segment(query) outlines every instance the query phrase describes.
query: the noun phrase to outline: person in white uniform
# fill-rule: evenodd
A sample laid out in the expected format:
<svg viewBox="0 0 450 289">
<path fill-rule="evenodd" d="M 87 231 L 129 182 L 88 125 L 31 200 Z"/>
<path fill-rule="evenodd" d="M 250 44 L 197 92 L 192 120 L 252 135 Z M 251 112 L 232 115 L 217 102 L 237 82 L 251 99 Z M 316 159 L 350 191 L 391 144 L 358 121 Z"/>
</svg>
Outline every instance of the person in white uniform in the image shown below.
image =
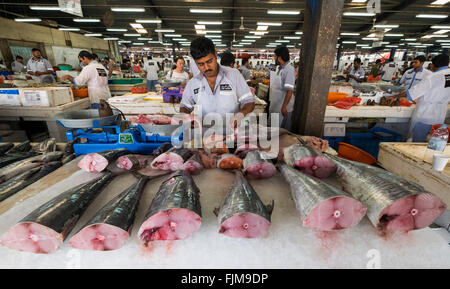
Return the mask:
<svg viewBox="0 0 450 289">
<path fill-rule="evenodd" d="M 53 75 L 54 71 L 52 66 L 49 61 L 41 56 L 41 52 L 38 48 L 33 48 L 32 53 L 33 57 L 28 60 L 27 67 L 27 73 L 32 76 L 32 79 L 39 83 L 51 83 L 55 82 Z"/>
<path fill-rule="evenodd" d="M 250 113 L 254 110 L 255 104 L 253 96 L 246 82 L 238 70 L 232 68 L 219 65 L 217 61 L 217 54 L 214 44 L 211 39 L 204 37 L 200 37 L 191 42 L 190 53 L 201 73 L 190 80 L 185 88 L 180 106 L 180 112 L 190 114 L 194 109 L 194 105 L 201 105 L 202 116 L 204 117 L 209 113 L 218 113 L 224 117 L 227 113 L 235 114 L 231 125 L 238 126 L 241 119 L 236 114 L 240 112 L 244 116 Z"/>
<path fill-rule="evenodd" d="M 401 97 L 406 97 L 411 101 L 415 101 L 417 104 L 411 120 L 411 124 L 413 137 L 413 142 L 425 142 L 427 136 L 432 129 L 432 125 L 444 123 L 446 117 L 448 104 L 450 101 L 450 79 L 449 56 L 445 54 L 441 54 L 434 57 L 432 61 L 433 65 L 436 69 L 436 71 L 403 93 L 389 98 L 389 102 L 392 103 L 397 99 Z"/>
<path fill-rule="evenodd" d="M 189 76 L 187 72 L 184 71 L 184 69 L 185 61 L 183 57 L 179 57 L 175 59 L 176 67 L 176 68 L 169 71 L 166 76 L 166 79 L 169 80 L 181 81 L 181 86 L 185 87 L 185 86 L 189 80 Z"/>
<path fill-rule="evenodd" d="M 152 92 L 156 91 L 156 84 L 158 84 L 158 75 L 159 67 L 158 62 L 154 60 L 153 61 L 152 56 L 148 56 L 148 60 L 146 61 L 143 69 L 146 74 L 147 82 L 146 87 L 147 85 L 147 90 L 148 92 Z"/>
<path fill-rule="evenodd" d="M 290 130 L 291 124 L 291 119 L 294 103 L 293 93 L 295 84 L 295 69 L 290 63 L 289 49 L 285 46 L 280 46 L 274 50 L 274 60 L 277 66 L 275 72 L 272 73 L 271 82 L 270 81 L 271 99 L 269 109 L 269 113 L 275 113 L 279 114 L 279 125 L 283 128 Z"/>
<path fill-rule="evenodd" d="M 243 58 L 242 60 L 242 64 L 239 70 L 243 76 L 244 78 L 247 82 L 251 80 L 251 73 L 249 69 L 248 69 L 250 64 L 249 63 L 249 59 L 247 58 Z"/>
<path fill-rule="evenodd" d="M 22 72 L 26 72 L 26 67 L 23 63 L 23 57 L 22 57 L 18 55 L 17 54 L 16 59 L 11 65 L 12 71 L 15 72 L 19 73 Z"/>
<path fill-rule="evenodd" d="M 424 63 L 426 59 L 425 58 L 424 56 L 420 55 L 415 58 L 413 64 L 413 68 L 408 70 L 404 73 L 402 77 L 399 81 L 398 84 L 406 85 L 409 89 L 420 82 L 427 77 L 432 74 L 432 72 L 428 70 L 423 68 Z"/>
<path fill-rule="evenodd" d="M 360 58 L 356 58 L 354 61 L 353 67 L 348 73 L 346 78 L 347 82 L 351 83 L 353 86 L 353 84 L 357 84 L 363 82 L 365 77 L 365 71 L 362 67 L 361 64 L 361 60 Z"/>
<path fill-rule="evenodd" d="M 110 98 L 111 94 L 108 85 L 108 73 L 105 67 L 101 64 L 94 60 L 94 56 L 90 52 L 86 51 L 81 51 L 78 56 L 79 60 L 83 63 L 84 66 L 81 72 L 78 76 L 74 78 L 69 75 L 65 75 L 61 77 L 63 81 L 67 79 L 71 81 L 77 86 L 81 86 L 87 84 L 89 97 L 91 104 L 91 108 L 98 108 L 101 99 L 106 100 Z"/>
<path fill-rule="evenodd" d="M 385 64 L 382 73 L 383 75 L 381 80 L 385 82 L 391 82 L 393 79 L 397 74 L 399 70 L 397 65 L 395 63 L 392 58 L 386 63 Z"/>
</svg>

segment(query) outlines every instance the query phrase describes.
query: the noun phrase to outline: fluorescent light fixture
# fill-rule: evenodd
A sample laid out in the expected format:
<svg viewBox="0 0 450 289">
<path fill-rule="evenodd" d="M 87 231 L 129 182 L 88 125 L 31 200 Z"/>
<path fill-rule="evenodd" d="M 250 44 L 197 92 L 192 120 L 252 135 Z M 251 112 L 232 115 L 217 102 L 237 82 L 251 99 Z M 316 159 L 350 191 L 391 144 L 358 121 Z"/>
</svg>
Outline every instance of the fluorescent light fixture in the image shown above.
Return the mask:
<svg viewBox="0 0 450 289">
<path fill-rule="evenodd" d="M 289 40 L 275 40 L 275 42 L 280 43 L 288 43 L 291 41 Z"/>
<path fill-rule="evenodd" d="M 187 39 L 185 38 L 173 38 L 174 41 L 187 41 Z"/>
<path fill-rule="evenodd" d="M 142 46 L 145 44 L 143 43 L 138 43 L 134 42 L 136 43 L 132 43 L 132 45 L 137 45 Z"/>
<path fill-rule="evenodd" d="M 74 18 L 73 21 L 76 22 L 84 22 L 89 23 L 100 22 L 100 19 L 88 18 Z"/>
<path fill-rule="evenodd" d="M 300 10 L 277 10 L 269 9 L 271 10 L 267 10 L 267 14 L 284 15 L 298 15 L 300 14 Z"/>
<path fill-rule="evenodd" d="M 450 29 L 450 26 L 435 25 L 430 27 L 433 29 Z"/>
<path fill-rule="evenodd" d="M 443 19 L 448 17 L 448 15 L 444 15 L 432 14 L 419 14 L 415 16 L 417 17 L 415 18 L 430 18 Z"/>
<path fill-rule="evenodd" d="M 289 39 L 296 40 L 301 39 L 301 37 L 297 36 L 285 36 L 284 39 Z"/>
<path fill-rule="evenodd" d="M 91 37 L 99 37 L 103 35 L 99 33 L 87 33 L 85 34 L 84 35 L 84 36 Z"/>
<path fill-rule="evenodd" d="M 400 26 L 398 25 L 384 25 L 378 24 L 373 26 L 376 28 L 397 28 Z"/>
<path fill-rule="evenodd" d="M 256 41 L 257 40 L 251 39 L 242 39 L 241 42 L 251 42 L 252 43 Z"/>
<path fill-rule="evenodd" d="M 360 47 L 367 47 L 367 44 L 358 44 L 355 46 Z"/>
<path fill-rule="evenodd" d="M 417 42 L 413 43 L 409 43 L 407 44 L 413 46 L 422 45 L 422 43 L 418 43 Z"/>
<path fill-rule="evenodd" d="M 373 33 L 366 36 L 369 38 L 374 38 L 377 36 L 375 35 L 377 34 Z"/>
<path fill-rule="evenodd" d="M 367 38 L 362 38 L 362 40 L 374 40 L 375 41 L 380 39 L 373 37 L 365 37 Z"/>
<path fill-rule="evenodd" d="M 162 45 L 169 46 L 167 45 L 172 45 L 172 43 L 162 43 Z"/>
<path fill-rule="evenodd" d="M 260 26 L 282 26 L 282 23 L 280 22 L 257 22 L 257 25 Z"/>
<path fill-rule="evenodd" d="M 204 30 L 196 30 L 196 33 L 200 35 L 206 35 L 206 31 Z"/>
<path fill-rule="evenodd" d="M 30 9 L 33 10 L 51 11 L 59 11 L 60 9 L 60 7 L 58 6 L 30 6 Z"/>
<path fill-rule="evenodd" d="M 367 2 L 367 0 L 352 0 L 352 3 L 363 3 Z"/>
<path fill-rule="evenodd" d="M 192 13 L 203 13 L 214 14 L 218 14 L 223 13 L 223 10 L 221 9 L 201 9 L 191 8 L 190 11 Z"/>
<path fill-rule="evenodd" d="M 18 22 L 41 22 L 42 20 L 38 18 L 16 18 L 15 21 Z"/>
<path fill-rule="evenodd" d="M 197 21 L 197 24 L 202 25 L 222 25 L 222 21 Z"/>
<path fill-rule="evenodd" d="M 341 43 L 346 44 L 355 44 L 358 42 L 354 41 L 344 41 Z"/>
<path fill-rule="evenodd" d="M 161 44 L 161 42 L 159 41 L 148 41 L 148 43 L 153 44 Z"/>
<path fill-rule="evenodd" d="M 136 29 L 142 29 L 145 28 L 141 25 L 143 24 L 135 23 L 130 23 L 131 26 Z"/>
<path fill-rule="evenodd" d="M 414 46 L 412 47 L 419 48 L 425 48 L 428 46 L 420 45 L 418 46 Z"/>
<path fill-rule="evenodd" d="M 405 41 L 417 41 L 417 39 L 415 38 L 408 38 L 404 39 L 401 40 Z"/>
<path fill-rule="evenodd" d="M 444 5 L 448 3 L 450 3 L 450 0 L 437 0 L 433 2 L 432 1 L 431 5 Z"/>
<path fill-rule="evenodd" d="M 153 40 L 151 39 L 153 38 L 140 38 L 142 37 L 138 38 L 138 40 L 143 41 Z"/>
<path fill-rule="evenodd" d="M 342 36 L 358 36 L 361 34 L 359 33 L 350 33 L 344 32 L 339 34 Z"/>
<path fill-rule="evenodd" d="M 126 32 L 127 30 L 128 29 L 113 28 L 110 28 L 106 29 L 107 31 L 112 32 Z"/>
<path fill-rule="evenodd" d="M 270 33 L 267 31 L 249 31 L 250 34 L 258 35 L 262 35 L 261 36 Z"/>
<path fill-rule="evenodd" d="M 382 45 L 386 45 L 391 43 L 390 42 L 381 42 Z"/>
<path fill-rule="evenodd" d="M 257 31 L 266 31 L 268 28 L 267 24 L 266 26 L 257 26 Z"/>
<path fill-rule="evenodd" d="M 246 36 L 248 35 L 244 36 L 244 38 L 251 39 L 259 39 L 262 37 L 260 36 Z"/>
<path fill-rule="evenodd" d="M 205 25 L 194 25 L 195 29 L 198 30 L 205 30 L 206 29 Z"/>
<path fill-rule="evenodd" d="M 344 12 L 343 15 L 346 16 L 353 16 L 366 17 L 370 17 L 375 16 L 375 13 L 358 12 Z"/>
<path fill-rule="evenodd" d="M 433 38 L 444 38 L 448 37 L 447 35 L 435 34 L 433 35 L 426 35 L 421 38 L 428 38 L 426 39 Z"/>
<path fill-rule="evenodd" d="M 266 50 L 260 50 L 260 52 L 266 52 Z"/>
<path fill-rule="evenodd" d="M 182 37 L 182 35 L 180 34 L 164 34 L 165 37 L 173 38 L 174 37 Z"/>
<path fill-rule="evenodd" d="M 386 34 L 383 36 L 388 37 L 403 37 L 404 35 L 405 34 L 397 33 L 399 34 L 391 33 L 390 34 Z"/>
<path fill-rule="evenodd" d="M 136 29 L 137 32 L 141 34 L 146 34 L 149 32 L 145 29 Z"/>
<path fill-rule="evenodd" d="M 181 43 L 182 46 L 190 46 L 190 43 Z"/>
<path fill-rule="evenodd" d="M 449 32 L 450 32 L 450 30 L 446 29 L 442 29 L 444 30 L 439 30 L 433 33 L 436 34 L 445 34 Z"/>
<path fill-rule="evenodd" d="M 111 8 L 111 11 L 116 12 L 145 12 L 145 8 L 140 8 L 124 7 L 114 7 L 116 8 Z"/>
<path fill-rule="evenodd" d="M 228 45 L 224 44 L 218 44 L 216 46 L 221 47 L 225 47 Z"/>
<path fill-rule="evenodd" d="M 205 37 L 210 38 L 221 38 L 221 35 L 205 35 Z"/>
<path fill-rule="evenodd" d="M 136 22 L 139 23 L 154 23 L 158 24 L 163 22 L 159 19 L 137 19 Z"/>
<path fill-rule="evenodd" d="M 222 31 L 220 30 L 206 30 L 203 32 L 208 33 L 222 33 Z"/>
<path fill-rule="evenodd" d="M 434 44 L 421 44 L 424 46 L 431 47 L 429 46 L 434 46 Z"/>
<path fill-rule="evenodd" d="M 121 40 L 123 41 L 118 41 L 119 44 L 124 43 L 131 43 L 131 41 L 127 41 Z"/>
<path fill-rule="evenodd" d="M 135 33 L 137 34 L 131 33 L 124 33 L 126 34 L 122 34 L 126 37 L 139 37 L 142 35 Z"/>
<path fill-rule="evenodd" d="M 243 45 L 239 44 L 236 44 L 232 46 L 236 47 L 243 47 Z"/>
<path fill-rule="evenodd" d="M 102 38 L 105 40 L 109 40 L 114 41 L 115 40 L 119 40 L 119 38 L 115 38 L 111 37 L 109 38 Z"/>
<path fill-rule="evenodd" d="M 80 31 L 80 29 L 78 28 L 59 28 L 60 31 Z"/>
<path fill-rule="evenodd" d="M 303 32 L 302 31 L 298 31 L 294 33 L 297 35 L 303 35 Z"/>
<path fill-rule="evenodd" d="M 160 32 L 163 33 L 172 33 L 176 31 L 172 29 L 155 29 L 154 31 L 158 33 Z"/>
<path fill-rule="evenodd" d="M 450 42 L 450 39 L 444 39 L 446 40 L 443 39 L 441 40 L 436 40 L 436 42 L 441 43 Z"/>
</svg>

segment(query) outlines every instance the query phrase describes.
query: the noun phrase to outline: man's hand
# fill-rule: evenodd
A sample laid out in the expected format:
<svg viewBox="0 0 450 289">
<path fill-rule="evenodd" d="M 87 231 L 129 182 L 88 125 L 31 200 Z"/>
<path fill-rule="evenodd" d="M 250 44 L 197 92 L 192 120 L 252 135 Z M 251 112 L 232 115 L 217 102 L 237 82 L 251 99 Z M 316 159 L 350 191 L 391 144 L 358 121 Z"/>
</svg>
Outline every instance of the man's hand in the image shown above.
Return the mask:
<svg viewBox="0 0 450 289">
<path fill-rule="evenodd" d="M 43 74 L 42 73 L 38 71 L 37 70 L 34 74 L 35 76 L 39 76 Z"/>
<path fill-rule="evenodd" d="M 231 127 L 233 128 L 237 128 L 240 124 L 242 120 L 245 116 L 241 113 L 240 112 L 236 114 L 231 118 L 230 123 Z"/>
<path fill-rule="evenodd" d="M 28 74 L 31 75 L 35 76 L 35 73 L 31 71 L 29 71 Z"/>
<path fill-rule="evenodd" d="M 286 116 L 288 112 L 286 106 L 283 106 L 281 109 L 281 113 L 283 116 L 284 118 Z"/>
</svg>

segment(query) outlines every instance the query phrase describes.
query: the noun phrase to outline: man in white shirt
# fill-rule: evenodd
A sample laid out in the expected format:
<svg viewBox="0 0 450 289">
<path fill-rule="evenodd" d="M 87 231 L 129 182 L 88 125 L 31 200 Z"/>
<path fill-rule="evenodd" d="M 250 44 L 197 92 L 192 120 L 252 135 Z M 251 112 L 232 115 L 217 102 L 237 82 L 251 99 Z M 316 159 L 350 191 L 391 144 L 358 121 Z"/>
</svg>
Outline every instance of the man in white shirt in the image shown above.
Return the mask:
<svg viewBox="0 0 450 289">
<path fill-rule="evenodd" d="M 347 81 L 352 84 L 357 84 L 363 82 L 365 77 L 365 71 L 362 67 L 361 64 L 361 60 L 360 58 L 356 58 L 354 61 L 354 63 L 353 67 L 347 75 Z"/>
<path fill-rule="evenodd" d="M 56 81 L 52 75 L 54 71 L 52 66 L 49 61 L 41 56 L 41 52 L 38 48 L 33 48 L 32 53 L 33 57 L 28 61 L 27 66 L 27 73 L 32 76 L 33 80 L 39 83 L 52 83 Z"/>
<path fill-rule="evenodd" d="M 22 72 L 26 72 L 26 67 L 23 63 L 23 57 L 22 57 L 18 55 L 17 54 L 16 59 L 11 65 L 11 66 L 13 72 L 18 72 L 18 73 Z"/>
<path fill-rule="evenodd" d="M 433 65 L 436 69 L 436 71 L 416 85 L 412 87 L 405 92 L 389 98 L 389 102 L 392 103 L 397 99 L 401 97 L 406 97 L 411 101 L 417 102 L 416 107 L 411 120 L 411 128 L 413 135 L 413 142 L 425 142 L 427 136 L 432 129 L 432 125 L 444 123 L 446 117 L 448 104 L 450 101 L 450 79 L 449 56 L 445 54 L 440 54 L 442 55 L 435 56 L 432 61 Z"/>
<path fill-rule="evenodd" d="M 153 61 L 152 56 L 148 56 L 148 59 L 143 68 L 147 75 L 147 91 L 149 92 L 156 91 L 156 84 L 158 84 L 158 74 L 159 68 L 158 64 L 154 59 Z"/>
<path fill-rule="evenodd" d="M 251 80 L 251 73 L 249 69 L 249 59 L 247 58 L 243 58 L 242 60 L 242 64 L 240 68 L 238 69 L 241 73 L 244 78 L 247 82 Z"/>
<path fill-rule="evenodd" d="M 69 75 L 65 75 L 61 77 L 63 81 L 67 79 L 71 81 L 77 86 L 86 85 L 87 83 L 89 97 L 91 104 L 91 108 L 95 109 L 99 107 L 100 99 L 106 100 L 110 98 L 111 94 L 108 85 L 108 73 L 105 67 L 101 64 L 94 60 L 94 56 L 87 51 L 81 51 L 78 57 L 84 66 L 81 72 L 78 76 L 74 78 Z"/>
<path fill-rule="evenodd" d="M 389 59 L 388 63 L 385 63 L 382 73 L 383 74 L 382 81 L 387 82 L 391 82 L 393 79 L 398 73 L 398 67 L 395 63 L 392 58 L 390 59 Z"/>
<path fill-rule="evenodd" d="M 411 69 L 406 70 L 399 82 L 397 83 L 407 85 L 409 89 L 423 80 L 430 75 L 432 75 L 432 72 L 428 70 L 423 68 L 424 63 L 426 59 L 425 58 L 424 56 L 420 55 L 415 58 L 413 64 L 413 68 Z"/>
</svg>

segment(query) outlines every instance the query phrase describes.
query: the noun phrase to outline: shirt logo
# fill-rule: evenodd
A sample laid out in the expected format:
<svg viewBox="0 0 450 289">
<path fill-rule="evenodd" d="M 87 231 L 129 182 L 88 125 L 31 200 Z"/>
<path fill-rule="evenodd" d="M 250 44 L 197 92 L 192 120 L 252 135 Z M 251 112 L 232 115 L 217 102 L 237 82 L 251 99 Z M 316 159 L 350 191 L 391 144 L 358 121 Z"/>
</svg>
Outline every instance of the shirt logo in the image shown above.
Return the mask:
<svg viewBox="0 0 450 289">
<path fill-rule="evenodd" d="M 220 86 L 220 90 L 223 91 L 231 91 L 232 89 L 230 85 L 228 84 L 221 84 Z"/>
<path fill-rule="evenodd" d="M 199 88 L 195 88 L 197 89 L 194 89 L 193 93 L 194 91 L 194 94 L 198 94 L 199 90 Z"/>
<path fill-rule="evenodd" d="M 446 75 L 445 76 L 445 88 L 446 88 L 450 87 L 450 74 Z"/>
<path fill-rule="evenodd" d="M 107 77 L 107 74 L 105 70 L 101 68 L 96 68 L 98 72 L 99 76 L 103 77 Z"/>
<path fill-rule="evenodd" d="M 154 66 L 155 64 L 153 62 L 149 62 L 148 65 L 150 66 Z"/>
</svg>

